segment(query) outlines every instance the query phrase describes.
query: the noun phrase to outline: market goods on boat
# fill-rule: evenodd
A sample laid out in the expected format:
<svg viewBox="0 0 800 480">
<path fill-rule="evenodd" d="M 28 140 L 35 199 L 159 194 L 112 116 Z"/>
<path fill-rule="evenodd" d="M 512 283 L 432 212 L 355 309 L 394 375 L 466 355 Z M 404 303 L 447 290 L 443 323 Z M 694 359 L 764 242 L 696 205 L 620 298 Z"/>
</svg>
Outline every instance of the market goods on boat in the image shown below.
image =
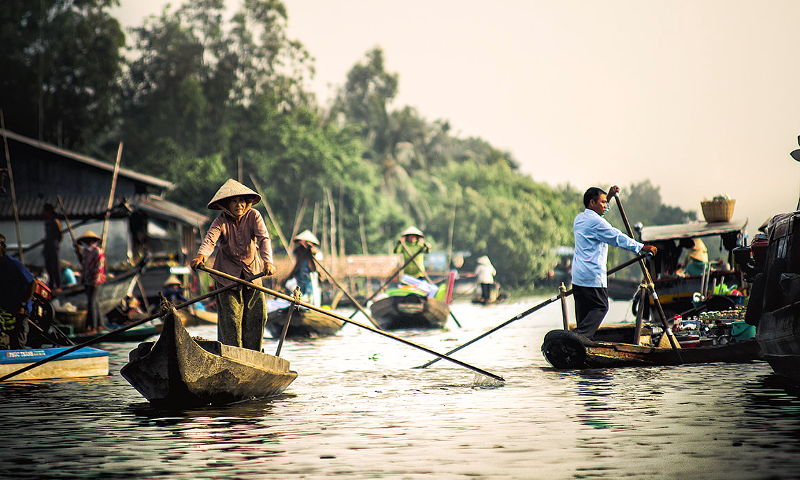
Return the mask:
<svg viewBox="0 0 800 480">
<path fill-rule="evenodd" d="M 85 347 L 27 371 L 13 377 L 14 381 L 105 376 L 109 374 L 109 354 L 105 351 L 89 347 Z M 69 347 L 59 347 L 57 348 L 10 350 L 0 350 L 0 377 L 16 371 L 29 365 L 55 355 L 67 349 Z"/>
<path fill-rule="evenodd" d="M 672 349 L 662 329 L 655 325 L 642 325 L 639 343 L 634 343 L 635 324 L 610 325 L 601 327 L 592 340 L 567 330 L 555 330 L 548 333 L 543 341 L 542 352 L 549 363 L 556 368 L 569 369 L 659 365 L 675 365 L 684 363 L 745 362 L 761 359 L 759 344 L 754 338 L 756 332 L 735 316 L 720 315 L 718 311 L 716 315 L 707 315 L 701 318 L 686 321 L 674 336 L 680 346 L 679 353 Z"/>
<path fill-rule="evenodd" d="M 291 316 L 291 320 L 286 335 L 287 338 L 311 338 L 335 335 L 343 327 L 344 322 L 331 316 L 300 307 L 296 309 Z M 284 327 L 289 317 L 289 313 L 292 307 L 284 307 L 269 312 L 268 319 L 266 327 L 270 334 L 274 338 L 280 338 Z"/>
<path fill-rule="evenodd" d="M 164 327 L 157 342 L 143 342 L 129 354 L 129 361 L 120 371 L 122 376 L 149 401 L 156 404 L 193 405 L 222 405 L 254 398 L 273 396 L 281 393 L 297 378 L 297 373 L 289 370 L 289 362 L 284 359 L 252 350 L 225 345 L 217 341 L 194 340 L 175 317 L 175 309 L 164 317 Z"/>
</svg>

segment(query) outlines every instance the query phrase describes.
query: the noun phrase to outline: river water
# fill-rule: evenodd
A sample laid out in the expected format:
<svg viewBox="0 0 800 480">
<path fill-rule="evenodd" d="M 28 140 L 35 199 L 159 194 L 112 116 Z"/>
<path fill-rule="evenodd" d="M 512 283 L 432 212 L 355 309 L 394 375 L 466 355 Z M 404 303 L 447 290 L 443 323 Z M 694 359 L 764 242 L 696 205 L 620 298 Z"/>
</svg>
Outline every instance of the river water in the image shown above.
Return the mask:
<svg viewBox="0 0 800 480">
<path fill-rule="evenodd" d="M 168 411 L 152 408 L 118 373 L 134 344 L 103 344 L 111 354 L 110 377 L 65 382 L 21 383 L 0 385 L 1 478 L 263 479 L 267 478 L 418 479 L 515 479 L 654 478 L 755 479 L 800 478 L 800 390 L 784 384 L 763 361 L 740 365 L 717 364 L 559 372 L 550 368 L 539 351 L 544 333 L 560 326 L 560 311 L 556 303 L 493 334 L 456 354 L 457 358 L 506 378 L 503 385 L 443 360 L 424 370 L 410 368 L 431 359 L 426 353 L 348 324 L 336 337 L 286 343 L 282 354 L 300 375 L 283 396 L 222 407 Z M 451 322 L 444 331 L 397 333 L 442 353 L 525 310 L 542 299 L 527 299 L 488 307 L 456 303 L 453 310 L 463 328 Z M 625 302 L 613 302 L 608 322 L 632 320 Z M 191 327 L 191 333 L 214 339 L 215 327 Z M 267 338 L 266 349 L 273 352 L 277 342 Z"/>
</svg>

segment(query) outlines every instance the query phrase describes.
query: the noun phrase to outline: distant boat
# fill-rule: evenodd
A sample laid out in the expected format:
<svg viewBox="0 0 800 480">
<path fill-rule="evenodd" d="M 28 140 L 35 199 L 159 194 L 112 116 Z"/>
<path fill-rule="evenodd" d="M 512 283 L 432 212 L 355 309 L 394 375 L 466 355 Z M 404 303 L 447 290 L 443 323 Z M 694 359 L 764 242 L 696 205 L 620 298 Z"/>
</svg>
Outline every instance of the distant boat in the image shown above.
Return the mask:
<svg viewBox="0 0 800 480">
<path fill-rule="evenodd" d="M 411 293 L 404 295 L 389 296 L 375 302 L 370 309 L 373 317 L 383 330 L 410 329 L 434 329 L 443 328 L 447 321 L 450 311 L 449 306 L 444 302 L 435 298 Z"/>
<path fill-rule="evenodd" d="M 164 317 L 164 327 L 158 341 L 141 343 L 136 349 L 130 352 L 130 361 L 120 370 L 120 374 L 151 403 L 181 406 L 209 405 L 223 405 L 254 398 L 273 396 L 281 393 L 297 378 L 297 373 L 289 370 L 289 362 L 284 359 L 252 350 L 225 345 L 217 341 L 194 340 L 175 317 L 175 309 Z"/>
<path fill-rule="evenodd" d="M 85 347 L 55 360 L 50 361 L 13 377 L 7 381 L 35 380 L 105 376 L 109 375 L 109 352 L 89 347 Z M 9 350 L 0 350 L 0 376 L 4 376 L 36 362 L 55 355 L 71 347 L 58 347 L 56 348 Z"/>
<path fill-rule="evenodd" d="M 103 342 L 137 342 L 142 341 L 159 334 L 162 328 L 161 324 L 157 325 L 150 324 L 134 327 L 104 339 Z M 92 340 L 109 333 L 115 329 L 123 325 L 117 325 L 112 328 L 107 327 L 102 329 L 95 333 L 87 334 L 86 333 L 69 335 L 67 336 L 75 343 L 81 343 Z"/>
<path fill-rule="evenodd" d="M 316 311 L 299 308 L 293 313 L 287 334 L 287 338 L 309 338 L 329 336 L 335 335 L 343 327 L 344 322 L 333 317 Z M 268 319 L 266 327 L 270 334 L 274 338 L 280 338 L 284 327 L 289 317 L 289 310 L 293 307 L 286 307 L 269 312 Z"/>
</svg>

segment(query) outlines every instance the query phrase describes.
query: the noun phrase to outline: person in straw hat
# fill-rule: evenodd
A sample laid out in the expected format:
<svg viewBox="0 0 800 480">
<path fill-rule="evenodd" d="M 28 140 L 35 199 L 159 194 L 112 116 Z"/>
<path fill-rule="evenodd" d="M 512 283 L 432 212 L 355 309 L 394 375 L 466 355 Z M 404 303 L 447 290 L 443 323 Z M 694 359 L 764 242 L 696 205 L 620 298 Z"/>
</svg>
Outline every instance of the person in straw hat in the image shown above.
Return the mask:
<svg viewBox="0 0 800 480">
<path fill-rule="evenodd" d="M 412 225 L 402 232 L 393 251 L 395 253 L 402 253 L 404 256 L 403 263 L 408 262 L 410 258 L 420 251 L 422 252 L 415 257 L 413 262 L 410 263 L 404 268 L 403 273 L 412 277 L 423 279 L 426 277 L 424 262 L 424 253 L 429 253 L 431 248 L 430 244 L 424 241 L 424 233 Z"/>
<path fill-rule="evenodd" d="M 81 279 L 87 298 L 87 309 L 86 328 L 88 332 L 95 333 L 101 324 L 101 313 L 99 309 L 98 296 L 101 286 L 106 282 L 106 256 L 101 246 L 102 238 L 92 230 L 88 230 L 76 240 L 75 250 L 81 266 Z"/>
<path fill-rule="evenodd" d="M 308 230 L 304 230 L 293 238 L 293 254 L 295 263 L 291 271 L 287 277 L 287 280 L 294 279 L 300 289 L 303 299 L 317 306 L 321 305 L 321 297 L 319 289 L 319 276 L 314 258 L 320 259 L 321 253 L 319 250 L 319 241 L 315 235 Z"/>
<path fill-rule="evenodd" d="M 476 279 L 481 289 L 481 294 L 480 301 L 487 304 L 491 299 L 491 291 L 494 284 L 494 276 L 496 275 L 496 271 L 491 262 L 488 256 L 482 256 L 477 259 L 477 266 L 475 271 Z"/>
<path fill-rule="evenodd" d="M 707 248 L 703 241 L 699 238 L 693 238 L 691 248 L 688 252 L 685 270 L 686 275 L 700 275 L 704 274 L 708 265 L 708 253 Z"/>
<path fill-rule="evenodd" d="M 214 269 L 241 278 L 249 278 L 261 273 L 271 277 L 275 272 L 272 255 L 271 240 L 261 214 L 251 207 L 261 201 L 260 195 L 233 179 L 229 179 L 220 188 L 208 204 L 209 209 L 223 211 L 212 223 L 195 257 L 190 263 L 193 268 L 203 265 L 212 252 L 217 249 Z M 218 340 L 225 344 L 260 351 L 264 328 L 267 318 L 267 310 L 263 292 L 244 287 L 225 291 L 218 295 Z M 235 282 L 217 277 L 216 282 L 221 286 L 226 286 Z M 253 282 L 261 285 L 260 278 Z"/>
<path fill-rule="evenodd" d="M 165 298 L 174 304 L 182 303 L 188 301 L 184 294 L 184 288 L 180 279 L 175 275 L 170 275 L 163 284 L 164 289 L 163 293 Z"/>
</svg>

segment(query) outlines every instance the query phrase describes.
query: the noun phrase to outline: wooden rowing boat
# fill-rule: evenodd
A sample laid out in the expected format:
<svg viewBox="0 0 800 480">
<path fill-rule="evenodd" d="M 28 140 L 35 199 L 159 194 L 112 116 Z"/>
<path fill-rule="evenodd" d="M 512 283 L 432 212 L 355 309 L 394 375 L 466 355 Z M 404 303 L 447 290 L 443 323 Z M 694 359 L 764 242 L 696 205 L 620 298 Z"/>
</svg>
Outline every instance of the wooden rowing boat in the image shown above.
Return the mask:
<svg viewBox="0 0 800 480">
<path fill-rule="evenodd" d="M 389 296 L 375 302 L 371 307 L 371 314 L 383 330 L 412 329 L 432 329 L 443 328 L 447 321 L 450 311 L 449 306 L 444 302 L 435 298 L 423 296 L 411 293 L 403 296 Z"/>
<path fill-rule="evenodd" d="M 141 325 L 122 332 L 120 332 L 103 340 L 103 343 L 110 342 L 139 342 L 159 334 L 161 331 L 161 325 Z M 89 334 L 83 333 L 67 335 L 69 339 L 75 343 L 81 343 L 95 339 L 112 331 L 122 326 L 117 325 L 112 328 L 107 327 L 99 330 L 98 332 Z"/>
<path fill-rule="evenodd" d="M 194 340 L 175 318 L 175 309 L 170 313 L 164 317 L 164 326 L 158 341 L 142 343 L 129 354 L 129 361 L 120 371 L 122 376 L 151 403 L 183 406 L 192 405 L 222 405 L 255 398 L 279 395 L 297 378 L 297 373 L 289 370 L 289 362 L 284 359 L 252 350 L 225 345 L 217 341 Z"/>
<path fill-rule="evenodd" d="M 105 376 L 109 374 L 109 352 L 89 347 L 85 347 L 76 351 L 15 376 L 11 381 L 51 379 Z M 70 347 L 58 347 L 56 348 L 12 350 L 0 350 L 0 376 L 4 376 L 10 373 L 34 363 L 57 354 Z"/>
<path fill-rule="evenodd" d="M 564 330 L 553 330 L 546 335 L 542 347 L 542 352 L 549 363 L 554 367 L 560 369 L 604 368 L 609 367 L 670 365 L 697 363 L 725 362 L 736 363 L 749 362 L 761 358 L 759 346 L 755 340 L 747 340 L 720 345 L 713 345 L 680 349 L 680 359 L 672 348 L 661 346 L 654 347 L 629 343 L 605 341 L 594 341 L 570 331 Z"/>
<path fill-rule="evenodd" d="M 329 336 L 335 335 L 343 327 L 344 322 L 331 316 L 311 310 L 300 308 L 293 313 L 287 334 L 287 338 L 311 338 Z M 289 310 L 293 307 L 286 307 L 269 312 L 266 328 L 273 338 L 280 338 L 281 334 L 289 316 Z"/>
</svg>

